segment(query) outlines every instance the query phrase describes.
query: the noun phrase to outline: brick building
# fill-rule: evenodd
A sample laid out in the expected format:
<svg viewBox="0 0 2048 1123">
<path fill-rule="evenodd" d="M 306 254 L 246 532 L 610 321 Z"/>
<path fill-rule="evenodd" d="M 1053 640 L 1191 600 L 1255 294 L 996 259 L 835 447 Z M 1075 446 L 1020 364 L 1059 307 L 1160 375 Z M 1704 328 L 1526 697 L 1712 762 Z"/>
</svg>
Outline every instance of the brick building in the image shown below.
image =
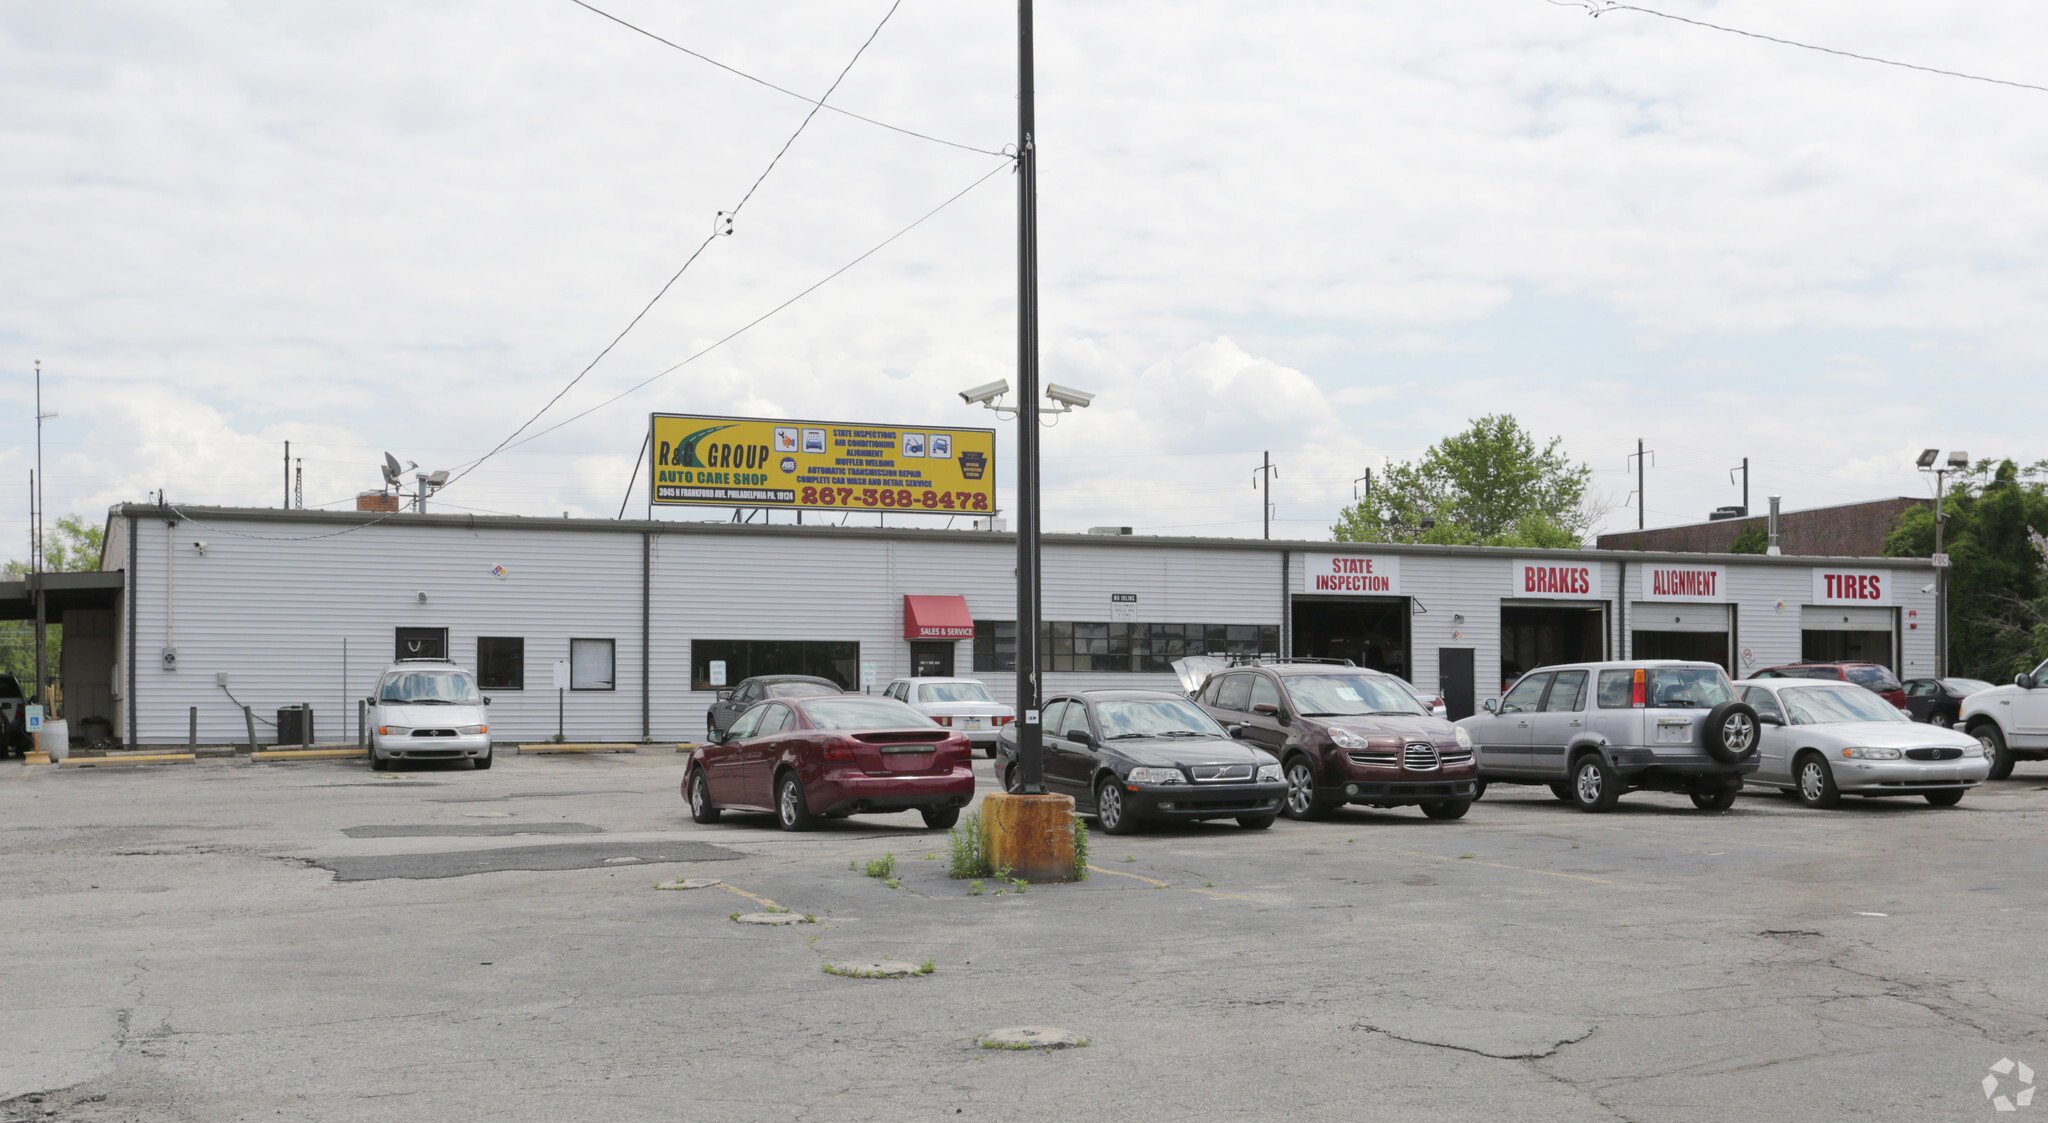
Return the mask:
<svg viewBox="0 0 2048 1123">
<path fill-rule="evenodd" d="M 1903 513 L 1912 508 L 1931 506 L 1931 500 L 1906 497 L 1891 498 L 1796 511 L 1780 511 L 1780 549 L 1785 556 L 1882 557 L 1885 540 Z M 1767 515 L 1599 535 L 1598 549 L 1712 553 L 1727 552 L 1735 539 L 1751 526 L 1767 532 Z"/>
</svg>

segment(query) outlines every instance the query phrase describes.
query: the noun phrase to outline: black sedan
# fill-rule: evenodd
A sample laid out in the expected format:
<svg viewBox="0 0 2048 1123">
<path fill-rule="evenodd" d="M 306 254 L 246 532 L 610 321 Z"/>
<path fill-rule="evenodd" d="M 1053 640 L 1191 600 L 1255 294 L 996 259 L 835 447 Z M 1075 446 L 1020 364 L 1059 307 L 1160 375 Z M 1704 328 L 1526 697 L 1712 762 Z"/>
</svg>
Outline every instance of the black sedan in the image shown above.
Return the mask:
<svg viewBox="0 0 2048 1123">
<path fill-rule="evenodd" d="M 1964 678 L 1917 678 L 1907 680 L 1904 684 L 1907 712 L 1913 721 L 1927 723 L 1946 728 L 1956 725 L 1962 700 L 1970 694 L 1992 689 L 1992 684 L 1984 681 Z"/>
<path fill-rule="evenodd" d="M 789 699 L 840 694 L 845 692 L 837 683 L 823 677 L 791 674 L 753 676 L 743 680 L 732 689 L 719 691 L 716 701 L 706 713 L 706 740 L 714 744 L 723 742 L 729 730 L 740 715 L 757 703 L 772 698 Z"/>
<path fill-rule="evenodd" d="M 1111 834 L 1129 834 L 1144 822 L 1233 818 L 1246 829 L 1265 829 L 1273 824 L 1288 790 L 1276 757 L 1234 738 L 1195 704 L 1171 692 L 1142 690 L 1098 690 L 1050 698 L 1042 712 L 1045 787 L 1048 792 L 1073 796 L 1079 812 L 1095 815 L 1104 831 Z M 1020 791 L 1015 724 L 1000 733 L 995 766 L 1006 791 Z"/>
</svg>

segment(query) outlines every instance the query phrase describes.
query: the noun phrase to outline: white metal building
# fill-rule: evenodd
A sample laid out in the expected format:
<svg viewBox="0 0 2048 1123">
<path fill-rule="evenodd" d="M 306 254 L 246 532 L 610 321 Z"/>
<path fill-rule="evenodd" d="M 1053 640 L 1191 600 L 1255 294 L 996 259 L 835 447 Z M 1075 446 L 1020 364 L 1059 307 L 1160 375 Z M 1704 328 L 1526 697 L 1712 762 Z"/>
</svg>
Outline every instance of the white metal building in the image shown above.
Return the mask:
<svg viewBox="0 0 2048 1123">
<path fill-rule="evenodd" d="M 356 704 L 400 651 L 446 655 L 480 673 L 498 741 L 545 739 L 561 728 L 570 740 L 697 740 L 719 679 L 786 670 L 828 674 L 853 687 L 913 672 L 976 675 L 1008 701 L 1014 680 L 1013 534 L 929 529 L 590 520 L 122 505 L 111 512 L 102 570 L 125 573 L 111 644 L 83 645 L 63 675 L 112 684 L 104 703 L 114 727 L 127 744 L 183 744 L 195 706 L 201 743 L 243 740 L 242 703 L 268 720 L 284 705 L 310 704 L 319 740 L 354 739 Z M 1187 652 L 1269 652 L 1348 657 L 1442 690 L 1456 713 L 1499 691 L 1502 679 L 1537 665 L 1582 659 L 1681 656 L 1719 660 L 1736 672 L 1805 659 L 1871 659 L 1909 677 L 1934 671 L 1933 570 L 1925 559 L 1835 559 L 1048 534 L 1042 550 L 1047 690 L 1113 685 L 1175 687 L 1167 662 Z M 556 689 L 557 663 L 567 664 L 568 686 Z"/>
</svg>

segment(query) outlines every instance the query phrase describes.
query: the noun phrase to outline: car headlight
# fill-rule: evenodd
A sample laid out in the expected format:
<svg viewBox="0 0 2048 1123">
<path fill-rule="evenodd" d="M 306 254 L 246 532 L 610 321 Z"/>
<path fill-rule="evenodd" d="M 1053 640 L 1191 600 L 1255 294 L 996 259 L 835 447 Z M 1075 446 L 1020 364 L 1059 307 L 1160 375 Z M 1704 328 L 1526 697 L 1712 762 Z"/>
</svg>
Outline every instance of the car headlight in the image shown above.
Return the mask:
<svg viewBox="0 0 2048 1123">
<path fill-rule="evenodd" d="M 1140 767 L 1131 769 L 1126 778 L 1130 783 L 1177 784 L 1183 781 L 1182 773 L 1176 768 L 1163 768 Z"/>
<path fill-rule="evenodd" d="M 1469 750 L 1474 748 L 1474 742 L 1467 730 L 1461 726 L 1454 726 L 1454 733 L 1457 743 L 1461 748 Z"/>
<path fill-rule="evenodd" d="M 1967 758 L 1981 758 L 1985 755 L 1983 747 L 1981 743 L 1977 743 L 1962 748 L 1962 757 Z"/>
<path fill-rule="evenodd" d="M 487 726 L 482 724 L 457 727 L 457 733 L 463 735 L 475 735 L 487 733 Z"/>
<path fill-rule="evenodd" d="M 1260 766 L 1257 773 L 1256 782 L 1280 782 L 1284 780 L 1281 764 L 1275 763 Z"/>
<path fill-rule="evenodd" d="M 1901 750 L 1894 748 L 1860 747 L 1851 747 L 1842 750 L 1842 755 L 1848 758 L 1874 760 L 1896 760 L 1902 757 Z"/>
<path fill-rule="evenodd" d="M 1338 747 L 1348 749 L 1362 749 L 1367 747 L 1369 743 L 1367 739 L 1351 731 L 1341 728 L 1332 728 L 1329 733 L 1332 742 Z"/>
<path fill-rule="evenodd" d="M 379 726 L 377 732 L 381 736 L 408 736 L 412 731 L 411 727 L 391 725 Z"/>
</svg>

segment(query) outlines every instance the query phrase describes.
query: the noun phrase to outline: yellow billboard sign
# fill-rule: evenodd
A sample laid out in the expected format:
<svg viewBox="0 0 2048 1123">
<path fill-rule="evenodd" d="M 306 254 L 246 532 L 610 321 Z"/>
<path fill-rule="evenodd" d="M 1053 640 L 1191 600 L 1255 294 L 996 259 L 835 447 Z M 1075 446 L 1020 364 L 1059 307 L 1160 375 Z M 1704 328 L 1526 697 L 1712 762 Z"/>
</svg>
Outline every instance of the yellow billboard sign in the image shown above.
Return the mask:
<svg viewBox="0 0 2048 1123">
<path fill-rule="evenodd" d="M 929 514 L 988 514 L 995 509 L 995 430 L 685 415 L 653 414 L 650 445 L 652 502 L 657 505 L 910 511 Z"/>
</svg>

